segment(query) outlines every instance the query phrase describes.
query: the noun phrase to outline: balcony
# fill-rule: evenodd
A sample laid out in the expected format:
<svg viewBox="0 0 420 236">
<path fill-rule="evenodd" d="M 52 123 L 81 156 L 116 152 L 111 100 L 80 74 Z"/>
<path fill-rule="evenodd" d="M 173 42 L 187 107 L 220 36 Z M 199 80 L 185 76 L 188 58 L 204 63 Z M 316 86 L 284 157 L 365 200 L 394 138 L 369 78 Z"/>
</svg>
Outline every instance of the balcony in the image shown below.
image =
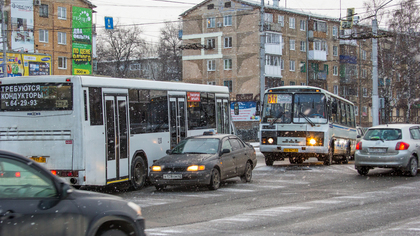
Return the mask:
<svg viewBox="0 0 420 236">
<path fill-rule="evenodd" d="M 282 77 L 281 74 L 281 68 L 282 67 L 278 66 L 265 65 L 265 76 L 268 77 L 280 78 Z"/>
<path fill-rule="evenodd" d="M 265 45 L 265 53 L 269 54 L 278 55 L 282 55 L 282 49 L 281 44 L 277 44 L 267 43 Z"/>
<path fill-rule="evenodd" d="M 316 50 L 310 50 L 308 53 L 308 60 L 317 61 L 327 61 L 327 55 L 326 51 Z"/>
</svg>

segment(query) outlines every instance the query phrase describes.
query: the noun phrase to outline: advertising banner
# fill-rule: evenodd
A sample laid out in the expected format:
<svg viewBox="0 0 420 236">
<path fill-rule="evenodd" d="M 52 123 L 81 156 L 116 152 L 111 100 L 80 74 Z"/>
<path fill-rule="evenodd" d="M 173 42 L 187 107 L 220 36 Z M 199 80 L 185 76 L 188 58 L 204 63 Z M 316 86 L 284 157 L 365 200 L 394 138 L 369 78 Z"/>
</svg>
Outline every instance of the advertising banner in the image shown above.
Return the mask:
<svg viewBox="0 0 420 236">
<path fill-rule="evenodd" d="M 34 23 L 33 0 L 11 0 L 10 10 L 11 12 L 11 46 L 14 51 L 30 52 L 34 52 Z"/>
<path fill-rule="evenodd" d="M 231 102 L 230 107 L 231 105 L 231 113 L 232 121 L 259 121 L 259 116 L 256 116 L 256 102 L 254 101 L 246 101 L 244 102 Z"/>
<path fill-rule="evenodd" d="M 74 75 L 85 75 L 92 74 L 92 10 L 87 8 L 73 7 L 72 40 L 72 66 Z"/>
<path fill-rule="evenodd" d="M 33 75 L 51 75 L 51 56 L 47 55 L 28 54 L 22 53 L 7 53 L 7 61 L 6 68 L 8 77 L 26 76 Z M 1 65 L 0 70 L 0 77 L 4 77 L 2 72 L 3 67 Z M 3 53 L 0 53 L 0 61 L 3 62 Z"/>
</svg>

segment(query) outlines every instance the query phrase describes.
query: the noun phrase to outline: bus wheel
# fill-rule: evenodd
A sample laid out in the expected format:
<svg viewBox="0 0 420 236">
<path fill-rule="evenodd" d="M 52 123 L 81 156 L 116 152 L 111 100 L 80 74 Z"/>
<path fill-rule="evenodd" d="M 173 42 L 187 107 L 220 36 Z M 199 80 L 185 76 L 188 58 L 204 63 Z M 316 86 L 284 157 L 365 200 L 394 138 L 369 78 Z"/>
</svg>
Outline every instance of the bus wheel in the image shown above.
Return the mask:
<svg viewBox="0 0 420 236">
<path fill-rule="evenodd" d="M 349 148 L 346 153 L 343 157 L 341 162 L 343 163 L 341 164 L 348 164 L 351 154 L 350 154 L 351 152 Z"/>
<path fill-rule="evenodd" d="M 272 166 L 274 161 L 273 162 L 273 158 L 269 155 L 268 155 L 266 156 L 265 157 L 265 162 L 266 166 Z"/>
<path fill-rule="evenodd" d="M 330 165 L 332 164 L 333 154 L 333 150 L 334 149 L 330 148 L 329 149 L 327 157 L 326 155 L 324 161 L 324 165 Z"/>
<path fill-rule="evenodd" d="M 146 182 L 147 170 L 145 167 L 145 165 L 143 159 L 140 157 L 136 157 L 133 163 L 132 168 L 132 172 L 131 181 L 132 187 L 134 190 L 138 190 L 142 188 Z"/>
</svg>

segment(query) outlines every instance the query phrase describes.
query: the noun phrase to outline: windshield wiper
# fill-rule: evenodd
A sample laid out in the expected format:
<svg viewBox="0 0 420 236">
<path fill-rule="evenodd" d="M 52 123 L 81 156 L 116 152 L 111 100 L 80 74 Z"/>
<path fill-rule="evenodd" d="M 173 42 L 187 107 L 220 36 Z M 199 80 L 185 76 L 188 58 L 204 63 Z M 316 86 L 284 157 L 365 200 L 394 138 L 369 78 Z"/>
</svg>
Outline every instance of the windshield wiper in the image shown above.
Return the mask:
<svg viewBox="0 0 420 236">
<path fill-rule="evenodd" d="M 306 115 L 301 112 L 299 112 L 298 115 L 303 117 L 303 119 L 304 117 L 306 121 L 313 127 L 315 126 L 315 123 L 310 120 Z"/>
<path fill-rule="evenodd" d="M 271 122 L 270 121 L 270 125 L 273 125 L 279 118 L 283 117 L 284 113 L 285 112 L 280 112 L 278 116 Z"/>
<path fill-rule="evenodd" d="M 381 138 L 377 136 L 374 137 L 371 137 L 370 140 L 381 140 L 383 142 L 385 141 Z"/>
</svg>

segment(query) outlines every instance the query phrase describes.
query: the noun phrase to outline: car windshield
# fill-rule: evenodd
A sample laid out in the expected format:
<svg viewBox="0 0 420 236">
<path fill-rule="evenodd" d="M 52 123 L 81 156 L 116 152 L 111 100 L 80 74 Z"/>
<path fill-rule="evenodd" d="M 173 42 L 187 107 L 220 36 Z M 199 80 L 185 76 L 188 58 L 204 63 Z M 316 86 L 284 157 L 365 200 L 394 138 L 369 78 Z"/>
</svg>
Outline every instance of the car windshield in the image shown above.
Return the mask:
<svg viewBox="0 0 420 236">
<path fill-rule="evenodd" d="M 219 146 L 219 139 L 213 138 L 195 138 L 193 139 L 187 139 L 183 141 L 173 149 L 171 153 L 174 154 L 214 154 L 218 152 Z"/>
<path fill-rule="evenodd" d="M 402 134 L 400 129 L 369 129 L 366 133 L 364 137 L 365 140 L 384 140 L 382 141 L 391 140 L 398 140 L 402 138 Z"/>
</svg>

